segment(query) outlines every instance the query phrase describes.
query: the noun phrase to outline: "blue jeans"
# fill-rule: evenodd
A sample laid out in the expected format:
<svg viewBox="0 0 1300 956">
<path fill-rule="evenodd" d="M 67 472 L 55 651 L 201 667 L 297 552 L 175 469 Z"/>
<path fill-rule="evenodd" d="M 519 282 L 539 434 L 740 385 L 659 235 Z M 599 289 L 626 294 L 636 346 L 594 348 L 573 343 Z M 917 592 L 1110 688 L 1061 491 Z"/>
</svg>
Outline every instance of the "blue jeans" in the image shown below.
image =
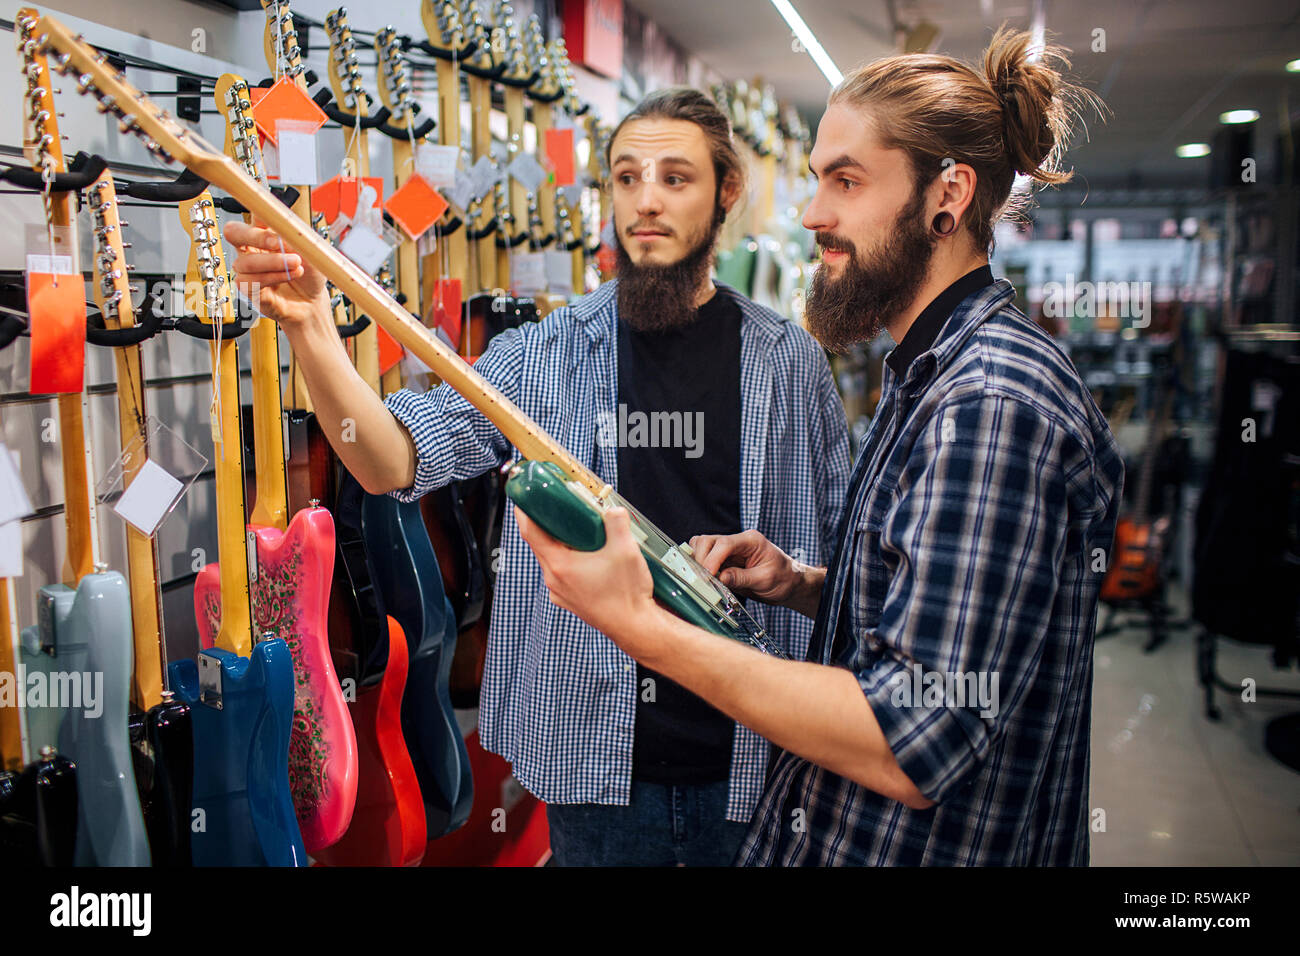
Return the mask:
<svg viewBox="0 0 1300 956">
<path fill-rule="evenodd" d="M 728 866 L 732 864 L 748 825 L 725 820 L 728 782 L 700 785 L 664 785 L 633 780 L 628 806 L 591 804 L 546 804 L 551 847 L 557 866 Z"/>
</svg>

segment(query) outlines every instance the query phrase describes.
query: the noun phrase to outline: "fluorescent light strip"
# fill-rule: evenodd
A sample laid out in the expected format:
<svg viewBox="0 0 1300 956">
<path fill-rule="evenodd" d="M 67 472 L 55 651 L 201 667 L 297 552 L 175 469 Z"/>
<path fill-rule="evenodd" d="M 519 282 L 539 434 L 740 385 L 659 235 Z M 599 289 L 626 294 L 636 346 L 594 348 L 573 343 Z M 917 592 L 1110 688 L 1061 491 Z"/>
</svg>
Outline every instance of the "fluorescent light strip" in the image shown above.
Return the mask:
<svg viewBox="0 0 1300 956">
<path fill-rule="evenodd" d="M 806 23 L 788 0 L 771 0 L 773 5 L 785 20 L 832 86 L 837 85 L 844 76 L 831 59 Z"/>
</svg>

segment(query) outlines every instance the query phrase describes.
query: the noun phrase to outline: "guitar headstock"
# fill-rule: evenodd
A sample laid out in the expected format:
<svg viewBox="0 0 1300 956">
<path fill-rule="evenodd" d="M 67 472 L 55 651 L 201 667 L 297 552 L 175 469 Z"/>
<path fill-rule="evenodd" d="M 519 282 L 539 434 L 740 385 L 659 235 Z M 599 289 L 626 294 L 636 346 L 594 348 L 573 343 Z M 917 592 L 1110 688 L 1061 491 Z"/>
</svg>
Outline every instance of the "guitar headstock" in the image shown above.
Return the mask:
<svg viewBox="0 0 1300 956">
<path fill-rule="evenodd" d="M 385 26 L 376 32 L 373 40 L 378 59 L 379 93 L 381 102 L 388 108 L 397 127 L 407 127 L 414 121 L 414 101 L 410 69 L 393 26 Z"/>
<path fill-rule="evenodd" d="M 559 94 L 559 82 L 550 59 L 540 20 L 536 14 L 529 14 L 524 33 L 524 45 L 525 55 L 531 72 L 536 73 L 536 78 L 531 87 L 531 92 L 535 99 L 548 102 L 554 100 Z"/>
<path fill-rule="evenodd" d="M 346 311 L 339 312 L 345 305 L 344 297 L 331 280 L 327 278 L 325 284 L 328 298 L 330 302 L 331 310 L 334 314 L 336 324 L 343 324 L 347 318 Z M 311 224 L 316 233 L 327 242 L 333 242 L 323 212 L 312 212 Z"/>
<path fill-rule="evenodd" d="M 179 122 L 166 110 L 158 106 L 126 80 L 125 76 L 108 64 L 106 55 L 97 51 L 55 18 L 44 14 L 34 25 L 27 28 L 35 39 L 34 53 L 48 53 L 53 69 L 61 74 L 74 73 L 78 92 L 96 96 L 100 113 L 110 113 L 117 117 L 120 132 L 137 134 L 150 152 L 167 162 L 178 160 L 205 178 L 214 163 L 223 164 L 230 161 L 221 151 Z M 58 141 L 56 137 L 42 147 L 48 150 Z"/>
<path fill-rule="evenodd" d="M 214 92 L 214 98 L 217 108 L 226 120 L 224 148 L 226 154 L 237 162 L 249 176 L 264 186 L 267 182 L 260 143 L 253 115 L 248 83 L 242 76 L 227 72 L 218 78 Z"/>
<path fill-rule="evenodd" d="M 536 80 L 525 49 L 524 41 L 514 17 L 514 11 L 512 5 L 504 0 L 496 0 L 494 11 L 494 32 L 493 43 L 503 61 L 504 67 L 502 80 L 512 85 L 529 85 Z"/>
<path fill-rule="evenodd" d="M 203 295 L 196 303 L 195 316 L 204 322 L 214 324 L 227 324 L 233 321 L 233 305 L 213 199 L 206 188 L 197 198 L 179 203 L 179 213 L 191 236 L 192 246 L 186 276 L 187 300 L 189 289 L 201 288 Z"/>
<path fill-rule="evenodd" d="M 463 58 L 468 41 L 458 7 L 452 0 L 421 0 L 421 18 L 431 45 L 443 51 L 447 54 Z"/>
<path fill-rule="evenodd" d="M 329 39 L 329 82 L 340 108 L 348 114 L 366 116 L 369 108 L 369 100 L 364 88 L 353 36 L 348 23 L 346 8 L 340 7 L 326 14 L 325 24 Z"/>
<path fill-rule="evenodd" d="M 94 244 L 93 296 L 108 329 L 135 325 L 128 274 L 130 270 L 125 261 L 125 244 L 122 237 L 115 187 L 111 174 L 106 169 L 97 180 L 88 187 L 89 208 L 92 216 Z"/>
<path fill-rule="evenodd" d="M 264 52 L 268 68 L 273 76 L 282 73 L 295 81 L 305 72 L 289 0 L 260 0 L 267 19 L 264 28 Z"/>
<path fill-rule="evenodd" d="M 46 56 L 41 52 L 37 31 L 38 17 L 32 9 L 19 10 L 15 25 L 19 36 L 18 49 L 23 59 L 23 72 L 26 83 L 23 123 L 23 150 L 26 160 L 38 171 L 49 169 L 51 175 L 66 168 L 58 125 L 52 80 Z"/>
<path fill-rule="evenodd" d="M 462 6 L 459 14 L 467 42 L 472 48 L 465 61 L 469 65 L 482 70 L 494 70 L 500 59 L 493 45 L 491 28 L 483 19 L 482 15 L 474 0 L 462 0 Z"/>
</svg>

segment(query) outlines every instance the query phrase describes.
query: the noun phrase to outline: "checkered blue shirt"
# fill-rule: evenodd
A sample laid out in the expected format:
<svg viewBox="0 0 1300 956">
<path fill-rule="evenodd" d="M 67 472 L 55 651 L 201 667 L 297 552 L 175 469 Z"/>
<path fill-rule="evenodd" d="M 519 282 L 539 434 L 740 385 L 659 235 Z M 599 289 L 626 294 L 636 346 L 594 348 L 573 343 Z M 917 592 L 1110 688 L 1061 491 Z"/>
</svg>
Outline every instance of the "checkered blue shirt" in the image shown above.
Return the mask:
<svg viewBox="0 0 1300 956">
<path fill-rule="evenodd" d="M 522 785 L 545 802 L 627 804 L 631 787 L 637 686 L 635 662 L 611 641 L 550 601 L 539 565 L 518 532 L 512 509 L 506 508 L 480 704 L 479 727 L 483 747 L 508 759 Z M 848 434 L 844 411 L 822 350 L 802 328 L 719 283 L 719 294 L 731 295 L 741 310 L 741 471 L 739 481 L 742 524 L 815 565 L 827 562 L 843 502 L 849 469 Z M 595 440 L 601 421 L 617 414 L 616 280 L 541 320 L 498 334 L 474 368 L 612 487 L 617 485 L 617 443 Z M 517 456 L 517 451 L 486 418 L 448 386 L 420 394 L 404 389 L 387 396 L 386 406 L 413 436 L 418 458 L 413 486 L 390 494 L 406 502 L 452 481 L 476 476 Z M 770 747 L 763 738 L 736 724 L 727 811 L 729 820 L 747 822 L 761 792 Z M 812 623 L 794 612 L 749 602 L 750 613 L 797 659 L 805 655 Z"/>
<path fill-rule="evenodd" d="M 1112 540 L 1123 477 L 1123 464 L 1106 422 L 1073 367 L 1050 337 L 1011 305 L 1012 287 L 1003 279 L 965 298 L 945 324 L 932 346 L 912 361 L 901 383 L 886 363 L 881 403 L 854 469 L 846 511 L 810 646 L 809 659 L 853 671 L 902 769 L 934 807 L 915 811 L 783 750 L 778 756 L 736 862 L 751 865 L 1085 865 L 1088 860 L 1088 798 L 1092 653 L 1098 591 Z"/>
</svg>

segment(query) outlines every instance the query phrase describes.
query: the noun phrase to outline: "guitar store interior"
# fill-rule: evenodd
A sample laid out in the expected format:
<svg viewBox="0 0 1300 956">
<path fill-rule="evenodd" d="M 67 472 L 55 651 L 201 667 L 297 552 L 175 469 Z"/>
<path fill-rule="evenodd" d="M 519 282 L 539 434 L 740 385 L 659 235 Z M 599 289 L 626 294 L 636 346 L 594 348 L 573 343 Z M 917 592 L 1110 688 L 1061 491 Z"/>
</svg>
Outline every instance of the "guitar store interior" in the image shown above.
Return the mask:
<svg viewBox="0 0 1300 956">
<path fill-rule="evenodd" d="M 1127 461 L 1123 513 L 1155 541 L 1132 554 L 1134 576 L 1103 596 L 1095 645 L 1091 745 L 1091 866 L 1300 866 L 1300 319 L 1300 20 L 1292 4 L 1254 0 L 1153 5 L 947 0 L 864 4 L 857 0 L 796 0 L 802 19 L 840 69 L 903 50 L 976 57 L 999 23 L 1045 28 L 1074 52 L 1074 70 L 1111 110 L 1071 154 L 1075 180 L 1041 194 L 1023 220 L 998 225 L 991 269 L 1015 285 L 1017 306 L 1059 341 L 1105 414 Z M 750 192 L 720 234 L 715 272 L 755 301 L 798 323 L 817 248 L 800 220 L 816 186 L 806 163 L 831 85 L 774 2 L 766 0 L 513 0 L 512 15 L 521 30 L 533 14 L 546 41 L 567 40 L 566 103 L 587 111 L 547 122 L 573 131 L 572 180 L 562 194 L 581 245 L 573 268 L 543 255 L 515 294 L 533 298 L 541 316 L 609 278 L 612 253 L 599 242 L 610 211 L 598 187 L 600 138 L 646 93 L 675 83 L 699 87 L 725 104 L 750 175 Z M 204 624 L 195 617 L 195 583 L 219 550 L 211 343 L 169 328 L 138 347 L 155 459 L 183 488 L 152 534 L 164 661 L 197 658 Z M 254 86 L 269 75 L 262 4 L 237 0 L 59 0 L 38 6 L 116 57 L 130 80 L 220 149 L 226 122 L 212 95 L 218 76 L 238 72 Z M 59 425 L 66 402 L 33 389 L 33 342 L 25 329 L 0 351 L 0 436 L 31 507 L 0 525 L 10 592 L 4 664 L 16 664 L 20 630 L 38 625 L 41 587 L 65 580 L 69 546 Z M 458 663 L 454 718 L 481 802 L 422 854 L 423 865 L 547 865 L 546 808 L 477 743 L 473 659 Z M 123 488 L 119 349 L 86 345 L 81 403 L 96 511 L 96 561 L 126 572 L 129 526 L 114 508 Z M 136 313 L 176 311 L 175 280 L 189 269 L 193 238 L 173 202 L 126 197 L 118 192 Z M 57 96 L 63 153 L 100 155 L 119 182 L 164 182 L 178 175 L 76 93 L 69 75 Z M 0 181 L 0 319 L 27 321 L 26 264 L 51 248 L 40 190 Z M 886 334 L 829 358 L 855 451 L 867 436 L 881 391 L 883 358 L 896 344 Z M 417 42 L 431 39 L 420 3 L 376 0 L 349 10 L 362 84 L 379 107 L 375 33 L 386 27 Z M 329 89 L 331 0 L 292 0 L 293 21 L 312 92 Z M 0 0 L 0 99 L 27 102 L 17 0 Z M 331 119 L 314 134 L 317 185 L 346 170 L 352 130 Z M 439 113 L 438 57 L 408 46 L 412 94 L 424 117 Z M 0 123 L 0 164 L 30 170 L 22 111 L 9 107 Z M 84 199 L 76 216 L 89 313 L 95 315 L 93 213 Z M 396 137 L 369 130 L 367 165 L 392 190 Z M 511 133 L 504 86 L 493 87 L 486 139 L 500 149 Z M 253 482 L 252 366 L 242 352 L 245 470 Z M 466 167 L 478 158 L 467 73 L 457 90 Z M 14 772 L 41 758 L 33 741 L 9 737 L 3 770 Z M 531 117 L 523 126 L 523 150 L 554 165 Z M 395 366 L 407 383 L 429 384 L 427 365 L 403 359 Z M 293 383 L 290 349 L 280 335 L 281 385 Z M 511 814 L 511 840 L 493 831 L 493 809 Z M 480 14 L 489 25 L 500 3 L 469 2 Z"/>
</svg>

